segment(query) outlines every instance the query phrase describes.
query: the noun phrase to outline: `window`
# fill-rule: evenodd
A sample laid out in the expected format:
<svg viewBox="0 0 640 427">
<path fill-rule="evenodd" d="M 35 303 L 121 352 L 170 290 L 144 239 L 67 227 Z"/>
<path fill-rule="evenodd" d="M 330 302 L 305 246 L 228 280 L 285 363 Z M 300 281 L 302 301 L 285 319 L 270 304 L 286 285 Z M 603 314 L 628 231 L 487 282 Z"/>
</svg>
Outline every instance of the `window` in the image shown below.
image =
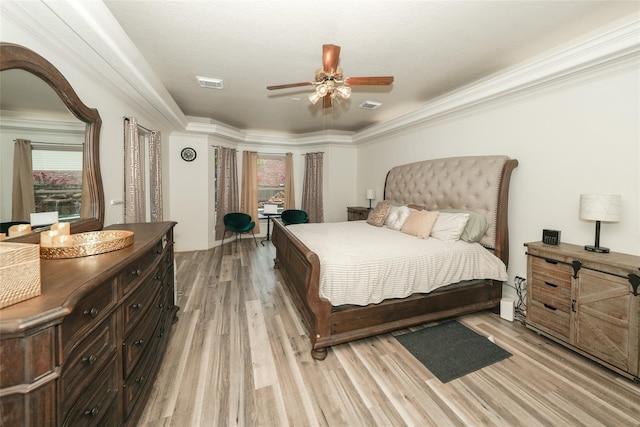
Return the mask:
<svg viewBox="0 0 640 427">
<path fill-rule="evenodd" d="M 36 212 L 58 211 L 60 220 L 78 219 L 80 215 L 82 182 L 83 146 L 68 146 L 42 145 L 33 143 L 32 148 L 32 164 Z"/>
<path fill-rule="evenodd" d="M 280 155 L 258 154 L 257 176 L 258 182 L 258 209 L 259 213 L 263 213 L 263 206 L 266 204 L 274 204 L 278 206 L 278 212 L 284 210 L 285 192 L 285 155 Z"/>
</svg>

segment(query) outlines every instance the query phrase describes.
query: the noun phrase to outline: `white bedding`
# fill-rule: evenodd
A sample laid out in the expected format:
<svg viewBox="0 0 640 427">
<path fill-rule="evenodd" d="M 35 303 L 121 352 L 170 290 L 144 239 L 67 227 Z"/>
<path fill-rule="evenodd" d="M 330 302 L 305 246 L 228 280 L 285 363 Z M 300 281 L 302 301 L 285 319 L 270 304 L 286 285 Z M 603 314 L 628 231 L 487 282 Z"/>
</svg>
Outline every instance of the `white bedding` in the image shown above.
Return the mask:
<svg viewBox="0 0 640 427">
<path fill-rule="evenodd" d="M 476 279 L 490 279 L 506 281 L 508 277 L 504 263 L 478 243 L 456 242 L 444 242 L 434 238 L 422 239 L 383 227 L 372 226 L 362 220 L 336 223 L 315 223 L 290 225 L 286 227 L 311 250 L 317 254 L 320 260 L 320 296 L 330 301 L 335 306 L 346 304 L 363 305 L 380 302 L 389 298 L 403 298 L 415 293 L 427 293 L 440 287 L 461 281 Z"/>
</svg>

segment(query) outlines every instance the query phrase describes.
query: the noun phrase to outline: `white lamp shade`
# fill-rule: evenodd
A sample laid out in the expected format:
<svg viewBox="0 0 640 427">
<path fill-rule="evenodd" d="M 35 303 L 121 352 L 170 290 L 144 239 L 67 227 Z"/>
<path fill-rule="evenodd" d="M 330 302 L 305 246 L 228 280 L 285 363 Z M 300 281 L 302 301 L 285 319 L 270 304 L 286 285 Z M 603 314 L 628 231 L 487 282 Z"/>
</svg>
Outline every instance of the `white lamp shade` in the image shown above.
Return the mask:
<svg viewBox="0 0 640 427">
<path fill-rule="evenodd" d="M 616 222 L 620 221 L 621 209 L 621 195 L 591 194 L 580 194 L 580 218 L 586 220 L 604 221 L 611 222 Z"/>
<path fill-rule="evenodd" d="M 374 200 L 376 196 L 375 192 L 376 191 L 372 189 L 368 189 L 367 191 L 366 189 L 366 199 L 369 200 Z"/>
</svg>

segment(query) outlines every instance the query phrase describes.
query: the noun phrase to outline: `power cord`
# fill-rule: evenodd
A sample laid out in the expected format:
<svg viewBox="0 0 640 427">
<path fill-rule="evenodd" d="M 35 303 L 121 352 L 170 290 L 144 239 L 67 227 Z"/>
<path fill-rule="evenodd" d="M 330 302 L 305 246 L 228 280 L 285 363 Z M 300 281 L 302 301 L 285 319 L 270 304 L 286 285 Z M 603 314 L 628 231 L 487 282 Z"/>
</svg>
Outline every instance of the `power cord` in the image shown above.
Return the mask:
<svg viewBox="0 0 640 427">
<path fill-rule="evenodd" d="M 526 318 L 526 279 L 520 276 L 516 276 L 514 280 L 516 294 L 518 298 L 515 308 L 515 313 L 522 323 Z"/>
</svg>

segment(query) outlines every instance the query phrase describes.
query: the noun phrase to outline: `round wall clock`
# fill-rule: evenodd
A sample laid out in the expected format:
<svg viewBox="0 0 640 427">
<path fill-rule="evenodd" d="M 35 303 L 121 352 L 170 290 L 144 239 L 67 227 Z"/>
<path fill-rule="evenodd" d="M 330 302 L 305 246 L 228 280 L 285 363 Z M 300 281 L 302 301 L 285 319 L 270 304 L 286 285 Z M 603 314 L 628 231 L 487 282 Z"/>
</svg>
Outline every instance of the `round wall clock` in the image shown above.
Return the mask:
<svg viewBox="0 0 640 427">
<path fill-rule="evenodd" d="M 196 159 L 197 154 L 195 150 L 196 149 L 194 149 L 190 147 L 187 147 L 182 149 L 180 154 L 182 159 L 188 162 L 190 162 Z"/>
</svg>

